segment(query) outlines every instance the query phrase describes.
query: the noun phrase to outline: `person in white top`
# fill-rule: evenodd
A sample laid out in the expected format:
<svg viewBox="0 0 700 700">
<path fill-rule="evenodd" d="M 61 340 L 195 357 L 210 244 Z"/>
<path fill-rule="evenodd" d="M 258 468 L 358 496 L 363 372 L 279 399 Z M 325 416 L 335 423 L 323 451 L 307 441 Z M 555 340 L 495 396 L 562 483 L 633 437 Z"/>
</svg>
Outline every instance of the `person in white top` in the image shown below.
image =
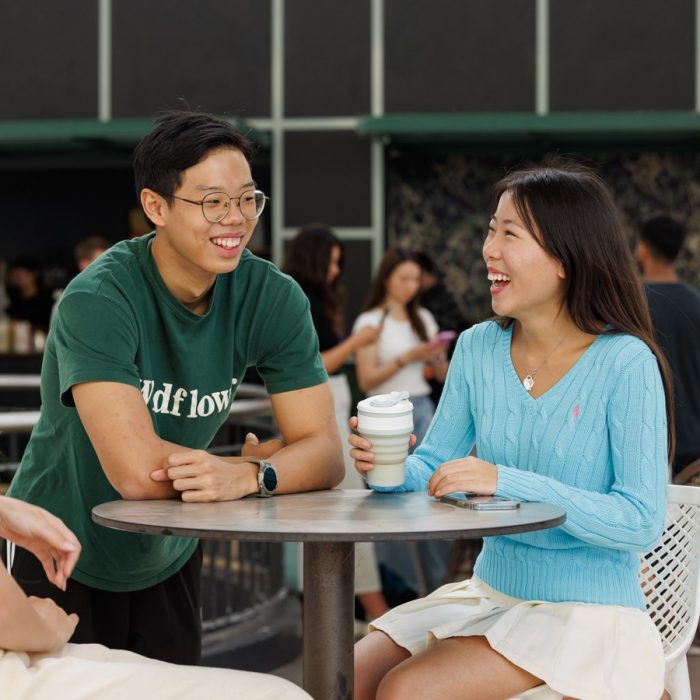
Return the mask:
<svg viewBox="0 0 700 700">
<path fill-rule="evenodd" d="M 433 377 L 442 383 L 445 379 L 448 367 L 446 352 L 449 340 L 441 342 L 437 337 L 439 329 L 433 315 L 418 304 L 421 284 L 421 269 L 415 252 L 394 248 L 386 251 L 369 291 L 364 310 L 355 321 L 353 334 L 366 327 L 381 326 L 382 331 L 376 343 L 359 348 L 356 353 L 356 371 L 359 388 L 370 396 L 407 389 L 413 406 L 414 432 L 420 444 L 431 422 L 435 408 L 430 396 L 431 388 L 424 376 L 425 368 L 429 368 Z M 450 551 L 450 542 L 427 541 L 416 543 L 394 542 L 379 542 L 376 548 L 379 561 L 400 578 L 404 586 L 416 594 L 424 594 L 443 583 Z M 409 596 L 397 583 L 395 592 L 397 602 Z M 391 597 L 392 591 L 387 589 L 386 594 Z"/>
<path fill-rule="evenodd" d="M 4 698 L 31 698 L 35 700 L 55 700 L 60 697 L 78 700 L 144 700 L 154 698 L 190 700 L 196 698 L 245 698 L 249 700 L 310 700 L 310 696 L 300 688 L 281 678 L 265 674 L 219 668 L 178 665 L 155 660 L 129 651 L 108 648 L 98 644 L 68 644 L 78 622 L 78 615 L 64 611 L 50 598 L 27 597 L 0 560 L 0 695 Z M 80 554 L 80 543 L 63 522 L 43 509 L 16 499 L 0 495 L 0 536 L 32 552 L 41 562 L 49 581 L 63 591 Z"/>
<path fill-rule="evenodd" d="M 414 407 L 414 431 L 420 443 L 430 423 L 435 408 L 430 398 L 431 388 L 423 375 L 426 364 L 430 366 L 436 379 L 444 382 L 448 365 L 446 354 L 447 342 L 439 342 L 436 337 L 439 330 L 432 314 L 418 303 L 421 275 L 421 269 L 414 252 L 396 248 L 387 250 L 374 279 L 363 311 L 354 322 L 353 333 L 367 326 L 383 326 L 377 343 L 360 348 L 356 355 L 356 368 L 359 387 L 370 396 L 398 390 L 408 390 Z"/>
</svg>

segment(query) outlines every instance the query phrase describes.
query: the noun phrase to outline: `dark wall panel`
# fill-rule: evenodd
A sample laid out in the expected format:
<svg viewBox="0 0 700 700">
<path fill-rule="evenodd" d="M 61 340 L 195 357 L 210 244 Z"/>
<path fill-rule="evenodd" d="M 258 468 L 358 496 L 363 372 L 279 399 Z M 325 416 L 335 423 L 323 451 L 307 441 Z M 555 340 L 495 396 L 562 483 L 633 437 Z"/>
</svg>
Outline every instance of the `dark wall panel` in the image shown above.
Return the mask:
<svg viewBox="0 0 700 700">
<path fill-rule="evenodd" d="M 268 116 L 270 111 L 270 2 L 263 0 L 200 0 L 195 3 L 184 0 L 119 0 L 113 3 L 113 111 L 115 117 L 149 116 L 165 108 L 179 107 L 178 98 L 184 97 L 189 105 L 206 111 L 234 116 Z"/>
<path fill-rule="evenodd" d="M 385 8 L 386 65 L 385 108 L 387 112 L 449 112 L 530 111 L 534 109 L 535 0 L 442 0 L 386 0 Z"/>
<path fill-rule="evenodd" d="M 30 2 L 0 2 L 0 119 L 96 118 L 97 114 L 97 2 L 93 0 L 34 0 Z"/>
<path fill-rule="evenodd" d="M 346 290 L 346 302 L 345 313 L 348 332 L 352 329 L 352 324 L 360 312 L 368 292 L 372 277 L 372 241 L 364 240 L 343 241 L 345 259 L 343 280 Z"/>
<path fill-rule="evenodd" d="M 368 113 L 370 109 L 370 13 L 369 0 L 324 0 L 295 0 L 285 4 L 285 110 L 286 116 L 342 116 Z"/>
<path fill-rule="evenodd" d="M 125 238 L 129 233 L 129 210 L 137 204 L 133 186 L 133 176 L 129 167 L 110 169 L 76 169 L 0 171 L 0 220 L 4 223 L 0 232 L 0 257 L 8 261 L 22 255 L 33 255 L 46 267 L 59 266 L 73 269 L 73 246 L 87 236 L 100 235 L 115 241 Z"/>
<path fill-rule="evenodd" d="M 370 186 L 370 142 L 348 132 L 288 132 L 285 136 L 285 203 L 284 218 L 285 226 L 292 227 L 311 222 L 323 222 L 333 226 L 362 227 L 371 225 Z"/>
<path fill-rule="evenodd" d="M 557 0 L 550 3 L 550 109 L 563 111 L 616 110 L 682 110 L 694 108 L 694 36 L 695 16 L 693 0 L 614 0 Z"/>
</svg>

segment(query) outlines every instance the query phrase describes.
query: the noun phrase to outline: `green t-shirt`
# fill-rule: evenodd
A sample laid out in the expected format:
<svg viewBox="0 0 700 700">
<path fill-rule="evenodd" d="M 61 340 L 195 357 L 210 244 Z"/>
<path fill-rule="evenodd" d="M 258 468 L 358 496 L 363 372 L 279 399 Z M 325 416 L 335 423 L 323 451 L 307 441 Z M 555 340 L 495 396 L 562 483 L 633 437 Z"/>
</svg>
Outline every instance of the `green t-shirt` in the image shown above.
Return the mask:
<svg viewBox="0 0 700 700">
<path fill-rule="evenodd" d="M 115 245 L 69 284 L 59 303 L 47 341 L 41 375 L 42 412 L 8 494 L 41 506 L 63 519 L 81 540 L 83 551 L 72 577 L 88 586 L 111 591 L 139 590 L 159 583 L 181 568 L 196 548 L 196 539 L 142 535 L 111 530 L 91 522 L 93 506 L 120 498 L 107 479 L 72 402 L 71 386 L 90 381 L 108 381 L 129 384 L 141 390 L 157 434 L 162 438 L 191 448 L 204 449 L 227 419 L 233 397 L 248 367 L 256 366 L 270 394 L 310 387 L 327 381 L 306 299 L 297 284 L 273 265 L 245 251 L 235 272 L 217 276 L 208 311 L 202 316 L 192 313 L 170 293 L 158 272 L 150 251 L 153 234 Z"/>
</svg>

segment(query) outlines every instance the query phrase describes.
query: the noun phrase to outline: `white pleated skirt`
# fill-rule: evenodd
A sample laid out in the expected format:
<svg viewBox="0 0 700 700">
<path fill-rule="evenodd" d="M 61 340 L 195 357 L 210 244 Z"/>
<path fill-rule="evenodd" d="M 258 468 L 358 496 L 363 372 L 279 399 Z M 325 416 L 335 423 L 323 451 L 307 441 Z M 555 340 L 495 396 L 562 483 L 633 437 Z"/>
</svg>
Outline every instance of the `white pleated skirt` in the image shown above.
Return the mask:
<svg viewBox="0 0 700 700">
<path fill-rule="evenodd" d="M 570 696 L 584 700 L 659 700 L 663 692 L 665 664 L 660 636 L 648 614 L 636 608 L 612 605 L 525 601 L 502 594 L 474 576 L 468 580 L 443 586 L 426 597 L 401 605 L 370 624 L 370 628 L 383 631 L 397 644 L 415 655 L 441 639 L 464 636 L 484 636 L 493 649 L 517 666 L 542 679 L 550 692 L 544 695 L 548 698 Z M 532 697 L 541 697 L 541 693 L 534 693 Z M 531 697 L 529 691 L 521 697 Z"/>
</svg>

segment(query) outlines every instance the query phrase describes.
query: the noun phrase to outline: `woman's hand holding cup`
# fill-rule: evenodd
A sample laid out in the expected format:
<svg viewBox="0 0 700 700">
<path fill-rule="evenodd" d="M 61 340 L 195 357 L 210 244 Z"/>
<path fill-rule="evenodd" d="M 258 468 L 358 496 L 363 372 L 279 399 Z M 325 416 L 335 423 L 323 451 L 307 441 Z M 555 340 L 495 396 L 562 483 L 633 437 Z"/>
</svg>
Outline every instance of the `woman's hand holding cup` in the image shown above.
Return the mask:
<svg viewBox="0 0 700 700">
<path fill-rule="evenodd" d="M 354 432 L 349 436 L 348 441 L 351 447 L 350 454 L 355 463 L 356 470 L 366 479 L 367 473 L 373 469 L 375 456 L 372 450 L 372 444 L 370 440 L 356 433 L 358 426 L 358 418 L 354 416 L 349 419 L 350 428 Z M 413 446 L 416 442 L 416 436 L 411 434 L 409 440 L 409 446 Z"/>
</svg>

